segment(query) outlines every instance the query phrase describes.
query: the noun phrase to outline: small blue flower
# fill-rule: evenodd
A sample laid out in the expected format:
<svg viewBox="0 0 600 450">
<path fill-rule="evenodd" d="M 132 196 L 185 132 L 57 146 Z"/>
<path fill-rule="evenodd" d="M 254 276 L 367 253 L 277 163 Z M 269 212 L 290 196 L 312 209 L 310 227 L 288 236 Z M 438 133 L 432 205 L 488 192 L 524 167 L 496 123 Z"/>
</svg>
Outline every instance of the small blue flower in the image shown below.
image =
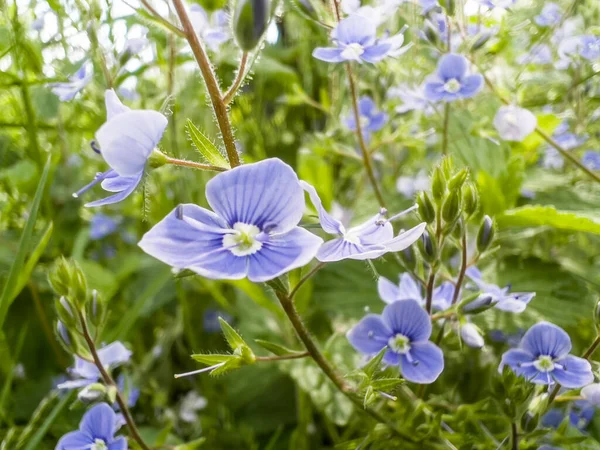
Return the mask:
<svg viewBox="0 0 600 450">
<path fill-rule="evenodd" d="M 483 85 L 483 77 L 479 74 L 468 74 L 468 61 L 464 56 L 455 54 L 446 54 L 439 60 L 436 73 L 427 78 L 425 84 L 425 94 L 428 100 L 435 102 L 442 101 L 449 102 L 465 98 L 470 98 L 480 91 Z"/>
<path fill-rule="evenodd" d="M 138 38 L 132 38 L 127 40 L 124 47 L 123 53 L 126 54 L 126 53 L 134 56 L 141 52 L 145 48 L 149 45 L 150 41 L 144 37 Z"/>
<path fill-rule="evenodd" d="M 579 136 L 569 131 L 569 124 L 564 120 L 555 130 L 552 137 L 560 146 L 566 150 L 571 150 L 581 146 L 588 140 L 588 136 L 586 135 Z M 542 161 L 542 165 L 544 168 L 561 169 L 564 165 L 564 160 L 561 154 L 553 147 L 549 146 L 544 149 L 544 157 Z"/>
<path fill-rule="evenodd" d="M 510 287 L 500 288 L 499 286 L 483 281 L 481 272 L 476 267 L 472 266 L 467 269 L 466 274 L 478 287 L 482 292 L 482 296 L 491 296 L 496 308 L 508 312 L 521 313 L 526 309 L 527 305 L 536 295 L 534 292 L 514 293 L 510 293 Z"/>
<path fill-rule="evenodd" d="M 189 269 L 207 278 L 216 279 L 241 279 L 246 277 L 255 282 L 268 281 L 294 269 L 305 265 L 312 260 L 322 242 L 321 238 L 298 226 L 305 207 L 304 193 L 292 168 L 278 159 L 272 158 L 257 163 L 243 165 L 217 175 L 206 184 L 206 196 L 208 203 L 215 212 L 190 204 L 180 205 L 144 235 L 138 245 L 148 254 L 178 269 Z"/>
<path fill-rule="evenodd" d="M 581 44 L 580 55 L 584 58 L 590 61 L 594 61 L 600 58 L 600 36 L 586 35 L 581 37 Z"/>
<path fill-rule="evenodd" d="M 487 7 L 491 9 L 496 8 L 507 9 L 514 5 L 516 2 L 516 0 L 478 0 L 480 4 Z"/>
<path fill-rule="evenodd" d="M 569 413 L 569 417 L 570 423 L 580 431 L 584 431 L 588 427 L 592 420 L 595 414 L 595 406 L 589 402 L 585 400 L 579 400 L 574 403 Z"/>
<path fill-rule="evenodd" d="M 403 273 L 400 277 L 400 281 L 397 285 L 393 283 L 385 277 L 380 276 L 378 280 L 378 291 L 379 295 L 383 301 L 389 304 L 399 300 L 410 299 L 416 300 L 423 305 L 425 301 L 420 288 L 417 283 L 411 275 L 407 273 Z M 435 309 L 444 310 L 451 306 L 452 299 L 454 294 L 454 285 L 449 282 L 445 282 L 433 290 L 432 301 L 432 305 Z"/>
<path fill-rule="evenodd" d="M 542 416 L 541 421 L 542 426 L 550 428 L 554 428 L 556 429 L 560 426 L 563 421 L 565 417 L 565 412 L 557 408 L 551 408 L 547 413 Z"/>
<path fill-rule="evenodd" d="M 537 125 L 537 119 L 534 114 L 527 110 L 513 105 L 501 106 L 494 118 L 493 123 L 501 139 L 508 141 L 521 142 L 534 131 Z"/>
<path fill-rule="evenodd" d="M 550 27 L 556 25 L 560 22 L 562 16 L 562 12 L 560 7 L 556 3 L 550 2 L 546 2 L 539 15 L 535 16 L 534 19 L 535 23 L 542 27 Z"/>
<path fill-rule="evenodd" d="M 148 159 L 161 138 L 167 125 L 167 118 L 157 111 L 147 110 L 132 110 L 121 103 L 113 89 L 105 91 L 105 99 L 107 114 L 107 120 L 96 133 L 96 138 L 100 153 L 111 169 L 102 173 L 98 173 L 92 182 L 72 195 L 76 198 L 101 182 L 103 189 L 117 194 L 85 204 L 86 207 L 93 207 L 116 203 L 128 197 L 136 188 L 142 179 Z"/>
<path fill-rule="evenodd" d="M 221 333 L 221 327 L 219 319 L 220 318 L 231 324 L 234 318 L 229 314 L 223 311 L 215 309 L 208 309 L 204 311 L 203 318 L 203 330 L 208 333 Z"/>
<path fill-rule="evenodd" d="M 419 3 L 422 9 L 422 15 L 426 15 L 431 11 L 437 9 L 441 9 L 440 5 L 438 0 L 419 0 Z"/>
<path fill-rule="evenodd" d="M 103 238 L 113 233 L 117 230 L 118 225 L 118 221 L 111 217 L 104 214 L 98 213 L 93 216 L 90 225 L 90 230 L 89 235 L 91 240 L 98 240 Z"/>
<path fill-rule="evenodd" d="M 93 66 L 91 62 L 84 62 L 82 65 L 74 75 L 70 77 L 68 82 L 53 83 L 49 85 L 52 89 L 53 93 L 58 96 L 60 101 L 69 101 L 73 99 L 77 93 L 78 93 L 92 80 L 93 74 Z"/>
<path fill-rule="evenodd" d="M 388 119 L 388 115 L 384 112 L 378 111 L 375 104 L 371 98 L 367 96 L 362 96 L 358 103 L 361 122 L 361 129 L 364 140 L 368 142 L 370 139 L 370 133 L 379 131 L 384 127 Z M 346 126 L 352 131 L 356 131 L 357 128 L 355 118 L 353 113 L 346 118 Z"/>
<path fill-rule="evenodd" d="M 600 170 L 600 152 L 596 151 L 586 151 L 582 158 L 582 162 L 588 169 L 593 170 Z"/>
<path fill-rule="evenodd" d="M 127 441 L 125 437 L 114 437 L 118 429 L 119 416 L 105 403 L 96 405 L 85 413 L 80 423 L 78 431 L 74 431 L 67 434 L 62 437 L 57 444 L 55 450 L 127 450 Z"/>
<path fill-rule="evenodd" d="M 313 56 L 319 60 L 334 63 L 349 61 L 376 63 L 388 56 L 397 56 L 407 47 L 401 48 L 404 39 L 401 33 L 377 41 L 376 26 L 372 20 L 358 14 L 354 14 L 342 20 L 331 33 L 331 38 L 336 47 L 318 47 L 313 52 Z"/>
<path fill-rule="evenodd" d="M 338 237 L 324 243 L 320 248 L 316 256 L 318 260 L 324 262 L 339 261 L 345 259 L 365 260 L 377 258 L 388 252 L 395 252 L 403 250 L 413 244 L 424 232 L 427 223 L 422 223 L 394 237 L 394 231 L 390 222 L 395 219 L 415 209 L 413 207 L 389 219 L 384 216 L 385 210 L 360 225 L 347 229 L 341 222 L 332 216 L 325 210 L 319 197 L 314 187 L 301 180 L 301 186 L 309 195 L 311 202 L 317 210 L 322 229 L 327 233 Z"/>
<path fill-rule="evenodd" d="M 540 322 L 529 329 L 525 334 L 520 344 L 519 348 L 510 350 L 503 354 L 499 369 L 501 372 L 504 366 L 509 366 L 517 375 L 525 377 L 529 381 L 535 384 L 551 385 L 556 382 L 566 388 L 577 388 L 582 387 L 593 382 L 594 378 L 589 361 L 569 354 L 571 347 L 571 341 L 567 333 L 556 325 L 546 322 Z"/>
<path fill-rule="evenodd" d="M 431 322 L 428 314 L 424 311 L 416 300 L 400 300 L 387 305 L 384 309 L 382 315 L 370 314 L 366 316 L 348 332 L 347 337 L 352 346 L 358 351 L 369 356 L 379 353 L 383 348 L 387 347 L 383 360 L 388 366 L 400 366 L 401 374 L 406 380 L 421 384 L 428 384 L 434 382 L 439 376 L 443 370 L 444 364 L 443 354 L 439 347 L 429 341 L 432 329 Z"/>
<path fill-rule="evenodd" d="M 195 3 L 190 6 L 190 19 L 195 30 L 201 36 L 202 40 L 210 50 L 214 52 L 219 50 L 220 46 L 232 38 L 232 35 L 229 28 L 229 18 L 226 12 L 221 9 L 213 12 L 209 15 L 199 4 Z"/>
</svg>

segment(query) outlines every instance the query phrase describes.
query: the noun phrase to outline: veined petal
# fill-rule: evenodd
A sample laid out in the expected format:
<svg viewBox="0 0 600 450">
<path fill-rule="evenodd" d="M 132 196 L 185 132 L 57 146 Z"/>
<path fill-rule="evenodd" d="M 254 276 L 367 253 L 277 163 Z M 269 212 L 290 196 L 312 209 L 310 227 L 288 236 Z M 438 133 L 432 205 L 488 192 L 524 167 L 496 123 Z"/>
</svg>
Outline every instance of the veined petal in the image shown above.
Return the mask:
<svg viewBox="0 0 600 450">
<path fill-rule="evenodd" d="M 420 302 L 423 300 L 419 286 L 411 275 L 407 273 L 403 273 L 400 277 L 398 296 L 395 300 L 404 299 L 411 299 L 416 300 Z"/>
<path fill-rule="evenodd" d="M 572 347 L 570 338 L 566 332 L 561 328 L 553 324 L 546 322 L 539 322 L 528 330 L 523 337 L 521 342 L 520 347 L 536 357 L 542 355 L 550 356 L 553 358 L 559 358 L 568 354 Z"/>
<path fill-rule="evenodd" d="M 345 229 L 342 223 L 327 212 L 323 206 L 320 198 L 315 188 L 311 185 L 300 179 L 300 187 L 309 194 L 311 202 L 317 211 L 322 229 L 329 234 L 339 235 L 345 233 Z"/>
<path fill-rule="evenodd" d="M 387 326 L 392 330 L 394 334 L 401 334 L 409 338 L 411 342 L 426 341 L 430 337 L 432 328 L 431 321 L 426 311 L 422 308 L 417 300 L 411 299 L 407 299 L 394 302 L 386 306 L 382 314 L 383 319 Z"/>
<path fill-rule="evenodd" d="M 113 88 L 105 91 L 105 102 L 107 117 L 107 121 L 120 114 L 131 110 L 126 106 L 121 102 Z"/>
<path fill-rule="evenodd" d="M 535 379 L 539 371 L 531 364 L 523 366 L 522 364 L 532 363 L 535 359 L 535 356 L 525 350 L 519 349 L 511 349 L 504 353 L 499 367 L 499 372 L 502 373 L 504 366 L 508 365 L 517 375 L 522 376 L 529 380 Z"/>
<path fill-rule="evenodd" d="M 127 450 L 127 442 L 126 438 L 123 437 L 119 437 L 108 445 L 108 449 L 106 450 Z"/>
<path fill-rule="evenodd" d="M 385 246 L 385 243 L 393 238 L 393 227 L 380 213 L 360 225 L 350 228 L 346 234 L 352 242 L 356 237 L 360 240 L 359 244 L 366 245 L 378 245 Z"/>
<path fill-rule="evenodd" d="M 347 337 L 351 345 L 358 351 L 365 354 L 370 355 L 378 353 L 383 348 L 387 345 L 389 339 L 393 333 L 379 315 L 369 314 L 362 319 L 348 332 Z"/>
<path fill-rule="evenodd" d="M 94 443 L 94 439 L 89 435 L 81 431 L 73 431 L 63 436 L 58 442 L 55 448 L 57 450 L 88 449 Z"/>
<path fill-rule="evenodd" d="M 115 426 L 115 413 L 109 405 L 105 403 L 101 403 L 88 410 L 84 415 L 80 424 L 80 430 L 84 433 L 94 438 L 99 438 L 107 442 L 111 442 L 113 439 L 116 431 Z"/>
<path fill-rule="evenodd" d="M 378 292 L 381 299 L 388 304 L 393 302 L 401 298 L 399 294 L 400 290 L 398 286 L 386 278 L 381 275 L 378 280 Z"/>
<path fill-rule="evenodd" d="M 132 352 L 125 347 L 121 342 L 116 341 L 98 350 L 98 355 L 100 360 L 105 368 L 114 367 L 122 364 L 126 362 L 131 358 Z"/>
<path fill-rule="evenodd" d="M 401 355 L 401 359 L 400 368 L 403 378 L 411 382 L 422 384 L 429 384 L 434 382 L 442 372 L 444 368 L 444 360 L 442 350 L 432 342 L 426 341 L 417 342 L 411 343 L 411 348 L 408 354 Z"/>
<path fill-rule="evenodd" d="M 438 75 L 443 81 L 447 81 L 451 79 L 455 79 L 459 80 L 466 74 L 468 65 L 467 60 L 464 56 L 455 54 L 446 54 L 439 59 L 437 71 Z"/>
<path fill-rule="evenodd" d="M 380 61 L 386 57 L 391 49 L 392 49 L 392 45 L 389 43 L 384 42 L 364 48 L 364 53 L 360 54 L 360 58 L 370 63 L 376 63 Z"/>
<path fill-rule="evenodd" d="M 90 207 L 95 207 L 117 203 L 123 200 L 133 193 L 139 184 L 143 176 L 143 172 L 140 172 L 137 176 L 127 177 L 118 177 L 105 179 L 102 183 L 103 189 L 105 185 L 111 188 L 106 190 L 121 188 L 125 188 L 114 195 L 102 199 L 87 203 L 83 206 Z"/>
<path fill-rule="evenodd" d="M 474 74 L 472 75 L 465 76 L 461 82 L 461 87 L 459 93 L 464 98 L 470 98 L 480 91 L 483 85 L 483 76 L 479 74 Z"/>
<path fill-rule="evenodd" d="M 339 23 L 332 33 L 332 37 L 342 43 L 347 44 L 357 43 L 365 46 L 371 43 L 375 40 L 376 30 L 375 24 L 370 20 L 362 16 L 354 14 L 339 22 Z"/>
<path fill-rule="evenodd" d="M 586 386 L 594 381 L 594 377 L 591 365 L 588 360 L 575 356 L 569 355 L 563 358 L 562 358 L 557 361 L 563 368 L 556 367 L 552 372 L 553 378 L 560 384 L 566 388 L 571 389 Z"/>
<path fill-rule="evenodd" d="M 349 259 L 362 260 L 378 258 L 386 252 L 386 248 L 380 245 L 372 244 L 368 244 L 364 245 L 359 243 L 354 243 L 342 238 L 336 238 L 328 241 L 321 245 L 316 257 L 320 262 L 328 262 L 339 261 L 345 259 Z"/>
<path fill-rule="evenodd" d="M 388 250 L 388 251 L 395 252 L 401 251 L 407 248 L 419 239 L 425 230 L 426 226 L 426 222 L 424 222 L 406 231 L 399 234 L 399 235 L 392 239 L 382 243 Z"/>
<path fill-rule="evenodd" d="M 343 49 L 336 47 L 319 47 L 314 49 L 312 54 L 315 58 L 326 62 L 335 63 L 345 61 L 345 59 L 342 55 Z"/>
</svg>

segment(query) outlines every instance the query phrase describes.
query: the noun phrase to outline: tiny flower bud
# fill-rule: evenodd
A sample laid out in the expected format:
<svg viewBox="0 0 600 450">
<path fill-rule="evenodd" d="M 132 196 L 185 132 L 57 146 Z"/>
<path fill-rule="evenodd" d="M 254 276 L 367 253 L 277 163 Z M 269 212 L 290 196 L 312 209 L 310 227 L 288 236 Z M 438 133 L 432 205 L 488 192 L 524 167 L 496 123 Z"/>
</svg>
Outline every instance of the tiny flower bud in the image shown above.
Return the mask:
<svg viewBox="0 0 600 450">
<path fill-rule="evenodd" d="M 494 306 L 495 302 L 491 296 L 483 294 L 470 301 L 466 301 L 459 308 L 463 313 L 467 313 L 472 315 L 477 314 L 486 310 Z"/>
<path fill-rule="evenodd" d="M 448 224 L 453 224 L 459 216 L 461 211 L 460 208 L 460 195 L 458 191 L 452 190 L 446 198 L 442 206 L 441 214 L 444 221 Z"/>
<path fill-rule="evenodd" d="M 434 207 L 427 193 L 422 191 L 417 197 L 418 212 L 422 220 L 430 224 L 434 222 L 436 216 Z"/>
<path fill-rule="evenodd" d="M 76 303 L 80 306 L 84 306 L 87 300 L 88 295 L 87 288 L 87 281 L 85 275 L 80 267 L 75 263 L 73 263 L 73 275 L 71 281 L 71 292 L 73 296 Z"/>
<path fill-rule="evenodd" d="M 472 348 L 481 349 L 485 345 L 483 338 L 479 332 L 477 327 L 471 323 L 466 323 L 460 326 L 460 333 L 462 341 L 468 346 Z"/>
<path fill-rule="evenodd" d="M 52 270 L 49 272 L 48 279 L 53 289 L 58 295 L 65 296 L 69 295 L 69 289 L 72 275 L 71 268 L 67 260 L 63 257 L 58 259 L 55 264 Z"/>
<path fill-rule="evenodd" d="M 233 28 L 237 43 L 240 48 L 246 52 L 254 49 L 257 45 L 266 29 L 269 22 L 269 0 L 238 0 L 233 19 Z"/>
<path fill-rule="evenodd" d="M 72 335 L 65 325 L 61 321 L 57 321 L 56 328 L 56 334 L 60 343 L 61 343 L 67 352 L 71 353 L 75 353 L 74 342 Z"/>
<path fill-rule="evenodd" d="M 97 327 L 101 325 L 104 319 L 105 313 L 105 307 L 104 303 L 98 298 L 98 294 L 95 288 L 92 292 L 92 296 L 91 300 L 87 305 L 87 316 L 90 321 L 93 325 Z"/>
<path fill-rule="evenodd" d="M 92 383 L 79 391 L 77 396 L 80 401 L 84 403 L 91 403 L 96 401 L 105 397 L 106 393 L 106 387 L 100 383 Z"/>
<path fill-rule="evenodd" d="M 493 221 L 489 216 L 485 215 L 482 223 L 479 229 L 477 236 L 477 248 L 480 254 L 489 248 L 493 240 L 494 236 L 494 225 Z"/>
<path fill-rule="evenodd" d="M 459 217 L 459 218 L 454 225 L 454 227 L 452 231 L 452 235 L 457 239 L 461 239 L 463 236 L 465 232 L 465 228 L 463 219 Z"/>
<path fill-rule="evenodd" d="M 152 168 L 157 168 L 169 163 L 169 158 L 163 153 L 157 149 L 155 148 L 151 154 L 148 159 L 148 165 Z"/>
<path fill-rule="evenodd" d="M 74 307 L 66 297 L 62 296 L 59 299 L 55 300 L 55 307 L 59 318 L 62 323 L 70 327 L 74 327 L 77 323 L 77 319 L 73 311 Z"/>
<path fill-rule="evenodd" d="M 460 171 L 449 180 L 448 185 L 449 190 L 456 190 L 461 189 L 468 176 L 469 173 L 467 169 L 463 169 Z"/>
<path fill-rule="evenodd" d="M 478 208 L 479 200 L 477 190 L 475 186 L 471 183 L 467 183 L 462 190 L 462 198 L 463 210 L 468 217 L 470 217 L 476 212 Z"/>
<path fill-rule="evenodd" d="M 441 168 L 438 165 L 434 170 L 432 177 L 432 194 L 436 202 L 440 203 L 445 194 L 446 190 L 446 180 L 443 173 Z"/>
<path fill-rule="evenodd" d="M 429 263 L 433 263 L 437 257 L 437 251 L 435 243 L 432 240 L 428 232 L 426 230 L 421 237 L 419 244 L 419 249 L 425 261 Z"/>
</svg>

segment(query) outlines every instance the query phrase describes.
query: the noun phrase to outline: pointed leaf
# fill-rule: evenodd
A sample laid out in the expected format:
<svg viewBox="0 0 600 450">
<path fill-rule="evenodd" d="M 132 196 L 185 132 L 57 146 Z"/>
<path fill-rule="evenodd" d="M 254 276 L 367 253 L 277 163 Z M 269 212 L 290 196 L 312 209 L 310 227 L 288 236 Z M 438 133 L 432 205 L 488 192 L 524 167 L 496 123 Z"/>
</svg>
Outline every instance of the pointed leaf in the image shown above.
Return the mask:
<svg viewBox="0 0 600 450">
<path fill-rule="evenodd" d="M 236 349 L 247 345 L 240 335 L 223 319 L 219 317 L 220 326 L 227 341 L 229 345 L 232 350 L 236 350 Z"/>
<path fill-rule="evenodd" d="M 395 387 L 405 382 L 404 380 L 399 378 L 381 378 L 372 381 L 371 386 L 376 390 L 380 390 L 384 391 Z"/>
<path fill-rule="evenodd" d="M 387 350 L 387 345 L 374 357 L 363 367 L 363 371 L 366 373 L 369 378 L 372 378 L 375 373 L 380 366 L 383 358 Z"/>
<path fill-rule="evenodd" d="M 228 169 L 231 167 L 225 158 L 214 144 L 188 119 L 186 126 L 187 132 L 192 142 L 192 143 L 205 159 L 209 163 L 215 166 L 222 167 Z"/>
<path fill-rule="evenodd" d="M 254 341 L 259 345 L 268 351 L 278 356 L 294 355 L 303 353 L 303 352 L 295 350 L 290 349 L 279 344 L 270 342 L 265 340 L 255 339 Z"/>
<path fill-rule="evenodd" d="M 238 356 L 225 354 L 194 354 L 190 356 L 194 359 L 194 360 L 210 366 L 213 365 L 229 361 L 233 359 L 239 358 Z"/>
</svg>

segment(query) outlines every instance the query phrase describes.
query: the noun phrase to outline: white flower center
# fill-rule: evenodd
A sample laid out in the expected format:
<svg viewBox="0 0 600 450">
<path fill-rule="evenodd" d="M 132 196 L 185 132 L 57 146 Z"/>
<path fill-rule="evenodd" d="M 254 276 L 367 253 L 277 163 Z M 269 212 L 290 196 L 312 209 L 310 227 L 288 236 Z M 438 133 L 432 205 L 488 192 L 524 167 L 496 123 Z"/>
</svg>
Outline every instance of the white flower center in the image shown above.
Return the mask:
<svg viewBox="0 0 600 450">
<path fill-rule="evenodd" d="M 517 125 L 517 115 L 513 113 L 509 113 L 504 116 L 505 120 L 505 122 L 509 125 Z"/>
<path fill-rule="evenodd" d="M 107 450 L 108 447 L 107 446 L 104 440 L 100 439 L 95 439 L 94 443 L 90 448 L 90 450 Z"/>
<path fill-rule="evenodd" d="M 409 338 L 401 334 L 397 334 L 388 339 L 388 347 L 393 351 L 397 353 L 404 354 L 408 353 L 411 349 L 410 342 Z"/>
<path fill-rule="evenodd" d="M 361 243 L 359 236 L 353 233 L 348 233 L 344 235 L 344 240 L 348 242 L 356 245 L 360 245 Z"/>
<path fill-rule="evenodd" d="M 254 225 L 239 222 L 233 225 L 234 232 L 224 236 L 222 242 L 224 247 L 230 250 L 235 256 L 245 256 L 253 254 L 260 250 L 262 247 L 262 242 L 256 239 L 256 236 L 260 234 L 260 229 Z"/>
<path fill-rule="evenodd" d="M 461 86 L 460 82 L 456 79 L 455 78 L 448 80 L 444 85 L 444 90 L 449 93 L 453 93 L 452 94 L 456 93 L 460 90 Z"/>
<path fill-rule="evenodd" d="M 554 370 L 555 366 L 551 356 L 547 356 L 543 355 L 538 357 L 538 358 L 533 364 L 536 369 L 541 372 L 550 372 Z"/>
<path fill-rule="evenodd" d="M 364 52 L 365 51 L 362 45 L 357 43 L 353 43 L 348 45 L 344 48 L 344 49 L 341 54 L 344 58 L 358 60 L 359 58 Z"/>
</svg>

